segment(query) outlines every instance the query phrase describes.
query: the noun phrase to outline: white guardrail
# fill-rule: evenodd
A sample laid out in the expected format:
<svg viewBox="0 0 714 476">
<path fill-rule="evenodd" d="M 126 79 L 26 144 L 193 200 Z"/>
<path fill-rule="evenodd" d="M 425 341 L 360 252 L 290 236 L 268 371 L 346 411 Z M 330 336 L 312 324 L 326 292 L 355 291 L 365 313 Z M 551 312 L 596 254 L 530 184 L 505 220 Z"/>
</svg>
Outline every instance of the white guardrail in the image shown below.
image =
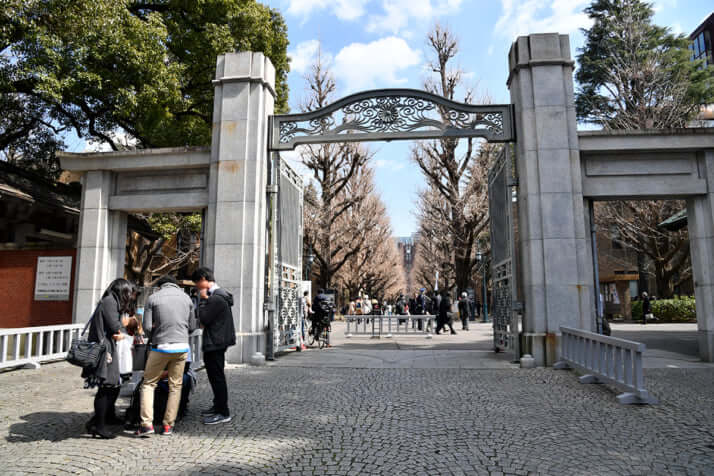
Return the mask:
<svg viewBox="0 0 714 476">
<path fill-rule="evenodd" d="M 39 368 L 40 363 L 64 359 L 69 349 L 72 339 L 80 335 L 85 324 L 76 324 L 0 329 L 0 369 L 13 367 L 24 366 L 31 368 Z"/>
<path fill-rule="evenodd" d="M 73 338 L 79 337 L 85 325 L 84 323 L 74 324 L 20 328 L 0 329 L 0 369 L 24 366 L 30 368 L 39 368 L 41 363 L 65 359 Z M 202 340 L 202 330 L 198 329 L 192 333 L 189 339 L 193 361 L 193 369 L 199 369 L 203 367 Z"/>
<path fill-rule="evenodd" d="M 621 404 L 656 404 L 657 400 L 644 388 L 643 361 L 643 354 L 646 348 L 645 344 L 618 338 L 606 336 L 574 328 L 561 327 L 561 353 L 559 361 L 555 363 L 554 368 L 559 369 L 573 368 L 585 373 L 579 380 L 582 384 L 597 383 L 609 383 L 626 391 L 616 397 Z"/>
<path fill-rule="evenodd" d="M 436 316 L 432 315 L 344 315 L 346 323 L 345 337 L 348 338 L 355 336 L 368 336 L 378 338 L 383 337 L 390 338 L 394 335 L 423 335 L 426 339 L 431 339 L 434 322 Z"/>
</svg>

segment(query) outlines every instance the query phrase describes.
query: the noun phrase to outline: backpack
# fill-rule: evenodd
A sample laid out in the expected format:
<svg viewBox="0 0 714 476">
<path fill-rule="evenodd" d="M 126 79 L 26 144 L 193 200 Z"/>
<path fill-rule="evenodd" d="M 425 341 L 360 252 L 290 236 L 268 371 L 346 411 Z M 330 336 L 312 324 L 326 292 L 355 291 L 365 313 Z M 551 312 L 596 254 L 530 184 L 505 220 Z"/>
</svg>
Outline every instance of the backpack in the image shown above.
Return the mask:
<svg viewBox="0 0 714 476">
<path fill-rule="evenodd" d="M 324 322 L 329 320 L 331 309 L 331 304 L 328 299 L 318 297 L 316 303 L 315 315 L 318 320 Z"/>
<path fill-rule="evenodd" d="M 396 304 L 396 313 L 399 315 L 403 315 L 405 314 L 404 301 L 401 299 L 399 299 Z"/>
</svg>

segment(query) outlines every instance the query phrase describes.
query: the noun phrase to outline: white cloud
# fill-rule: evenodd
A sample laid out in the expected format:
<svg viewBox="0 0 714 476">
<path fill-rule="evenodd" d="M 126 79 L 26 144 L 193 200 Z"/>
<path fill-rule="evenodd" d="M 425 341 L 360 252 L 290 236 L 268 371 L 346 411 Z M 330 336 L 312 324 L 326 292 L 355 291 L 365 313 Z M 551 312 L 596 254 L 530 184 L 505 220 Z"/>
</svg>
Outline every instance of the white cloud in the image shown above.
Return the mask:
<svg viewBox="0 0 714 476">
<path fill-rule="evenodd" d="M 345 47 L 335 56 L 334 65 L 334 74 L 345 86 L 348 93 L 357 90 L 405 83 L 407 79 L 400 76 L 401 71 L 420 63 L 421 53 L 417 50 L 412 50 L 404 39 L 392 36 L 367 43 L 353 43 Z"/>
<path fill-rule="evenodd" d="M 342 20 L 354 20 L 362 17 L 365 13 L 365 6 L 371 0 L 289 0 L 289 5 L 287 9 L 287 13 L 294 16 L 298 16 L 307 19 L 314 10 L 321 10 L 329 8 L 336 17 Z"/>
<path fill-rule="evenodd" d="M 673 9 L 677 7 L 677 0 L 657 0 L 653 2 L 653 10 L 658 13 L 659 12 L 667 8 L 671 8 Z"/>
<path fill-rule="evenodd" d="M 318 40 L 310 40 L 299 43 L 294 50 L 288 52 L 288 55 L 291 59 L 291 71 L 297 72 L 302 74 L 306 71 L 315 58 L 320 47 L 320 44 Z"/>
<path fill-rule="evenodd" d="M 497 34 L 510 40 L 514 40 L 517 36 L 535 33 L 571 33 L 576 31 L 580 28 L 587 28 L 592 23 L 583 10 L 590 2 L 590 0 L 501 0 L 502 8 L 502 14 L 495 25 L 494 30 Z"/>
<path fill-rule="evenodd" d="M 437 17 L 454 13 L 460 8 L 462 0 L 382 0 L 383 14 L 375 15 L 370 16 L 366 27 L 367 31 L 380 33 L 385 32 L 396 34 L 408 27 L 412 19 L 422 22 L 427 21 L 431 21 Z"/>
<path fill-rule="evenodd" d="M 375 168 L 382 169 L 393 172 L 399 171 L 407 167 L 405 162 L 393 159 L 389 160 L 381 159 L 376 159 L 374 163 Z"/>
</svg>

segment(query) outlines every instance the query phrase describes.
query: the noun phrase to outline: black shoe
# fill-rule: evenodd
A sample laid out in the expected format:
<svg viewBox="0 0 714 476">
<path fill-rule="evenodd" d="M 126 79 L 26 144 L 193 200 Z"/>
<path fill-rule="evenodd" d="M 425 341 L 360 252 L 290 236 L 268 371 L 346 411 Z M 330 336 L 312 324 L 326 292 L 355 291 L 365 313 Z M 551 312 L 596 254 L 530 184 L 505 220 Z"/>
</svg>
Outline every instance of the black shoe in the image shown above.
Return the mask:
<svg viewBox="0 0 714 476">
<path fill-rule="evenodd" d="M 217 412 L 214 406 L 210 407 L 210 408 L 202 410 L 201 413 L 202 416 L 209 416 L 213 415 L 217 413 Z"/>
<path fill-rule="evenodd" d="M 202 422 L 207 425 L 211 425 L 230 422 L 232 419 L 232 417 L 228 415 L 214 414 L 207 417 Z"/>
<path fill-rule="evenodd" d="M 451 335 L 456 335 L 457 333 L 456 332 L 452 330 L 451 333 Z"/>
<path fill-rule="evenodd" d="M 96 437 L 102 439 L 112 439 L 116 438 L 116 434 L 110 433 L 106 430 L 100 430 L 95 427 L 94 427 L 91 432 L 93 438 Z"/>
</svg>

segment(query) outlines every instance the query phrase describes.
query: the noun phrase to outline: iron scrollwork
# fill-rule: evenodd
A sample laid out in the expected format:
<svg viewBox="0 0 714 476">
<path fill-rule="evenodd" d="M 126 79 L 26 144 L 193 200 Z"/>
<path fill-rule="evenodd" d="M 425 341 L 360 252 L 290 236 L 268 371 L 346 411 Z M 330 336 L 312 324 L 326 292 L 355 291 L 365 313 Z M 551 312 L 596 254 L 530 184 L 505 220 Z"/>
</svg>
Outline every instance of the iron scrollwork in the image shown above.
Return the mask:
<svg viewBox="0 0 714 476">
<path fill-rule="evenodd" d="M 425 139 L 445 137 L 484 137 L 493 141 L 513 141 L 511 105 L 475 105 L 459 103 L 422 91 L 398 89 L 389 90 L 370 91 L 349 96 L 326 107 L 309 113 L 273 116 L 271 146 L 272 150 L 289 150 L 300 144 L 373 140 L 416 139 Z"/>
</svg>

